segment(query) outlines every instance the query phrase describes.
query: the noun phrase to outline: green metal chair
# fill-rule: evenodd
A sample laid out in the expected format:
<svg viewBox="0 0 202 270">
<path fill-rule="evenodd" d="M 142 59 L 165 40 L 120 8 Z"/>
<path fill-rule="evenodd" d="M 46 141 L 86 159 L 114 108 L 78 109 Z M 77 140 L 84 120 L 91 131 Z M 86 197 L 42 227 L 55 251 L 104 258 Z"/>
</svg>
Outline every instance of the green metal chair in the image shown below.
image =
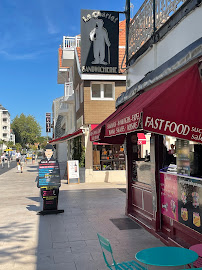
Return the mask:
<svg viewBox="0 0 202 270">
<path fill-rule="evenodd" d="M 112 249 L 109 240 L 105 238 L 99 234 L 97 233 L 98 238 L 102 249 L 104 259 L 106 264 L 109 269 L 114 270 L 124 270 L 128 269 L 130 270 L 134 269 L 139 270 L 146 270 L 146 268 L 145 268 L 135 261 L 134 260 L 120 263 L 116 263 L 115 258 L 114 260 Z M 109 252 L 111 255 L 111 256 L 113 263 L 111 264 L 108 263 L 106 256 L 105 251 Z"/>
</svg>

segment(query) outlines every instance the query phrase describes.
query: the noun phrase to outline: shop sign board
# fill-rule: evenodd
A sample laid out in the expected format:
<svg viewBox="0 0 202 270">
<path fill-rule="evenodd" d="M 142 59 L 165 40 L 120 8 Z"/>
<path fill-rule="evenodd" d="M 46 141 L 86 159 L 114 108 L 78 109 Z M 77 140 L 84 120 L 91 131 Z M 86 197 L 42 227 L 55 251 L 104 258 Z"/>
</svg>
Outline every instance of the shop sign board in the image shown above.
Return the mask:
<svg viewBox="0 0 202 270">
<path fill-rule="evenodd" d="M 196 178 L 187 176 L 180 176 L 179 174 L 161 173 L 160 172 L 161 195 L 161 213 L 166 216 L 177 221 L 198 232 L 202 233 L 202 181 Z"/>
<path fill-rule="evenodd" d="M 114 11 L 88 10 L 81 10 L 81 65 L 82 73 L 97 73 L 114 74 L 118 73 L 118 62 L 119 34 L 119 13 Z"/>
<path fill-rule="evenodd" d="M 46 113 L 46 133 L 50 133 L 51 131 L 51 113 Z"/>
<path fill-rule="evenodd" d="M 68 184 L 73 183 L 79 183 L 80 179 L 79 181 L 79 161 L 77 160 L 71 160 L 67 162 L 67 170 Z"/>
<path fill-rule="evenodd" d="M 164 134 L 170 136 L 183 139 L 189 141 L 195 141 L 201 143 L 202 143 L 202 129 L 199 127 L 193 126 L 187 123 L 186 124 L 186 119 L 183 119 L 184 123 L 178 121 L 174 121 L 161 118 L 157 116 L 152 115 L 152 112 L 149 116 L 146 112 L 143 115 L 143 129 L 152 132 L 160 134 Z"/>
<path fill-rule="evenodd" d="M 141 117 L 141 112 L 137 112 L 137 113 L 129 115 L 125 117 L 117 119 L 116 121 L 110 122 L 106 125 L 106 129 L 105 133 L 106 137 L 110 136 L 109 137 L 127 133 L 129 133 L 138 129 L 140 123 Z"/>
<path fill-rule="evenodd" d="M 55 186 L 60 187 L 61 184 L 60 179 L 60 171 L 58 162 L 56 160 L 52 159 L 48 160 L 46 157 L 46 159 L 42 159 L 39 164 L 39 166 L 38 187 L 51 186 Z"/>
</svg>

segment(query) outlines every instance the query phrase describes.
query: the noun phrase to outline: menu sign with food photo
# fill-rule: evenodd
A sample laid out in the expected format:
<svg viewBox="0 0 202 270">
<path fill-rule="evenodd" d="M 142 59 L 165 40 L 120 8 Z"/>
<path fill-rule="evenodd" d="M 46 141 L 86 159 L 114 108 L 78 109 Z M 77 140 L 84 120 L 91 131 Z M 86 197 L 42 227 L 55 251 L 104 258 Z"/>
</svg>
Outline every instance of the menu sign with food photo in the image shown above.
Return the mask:
<svg viewBox="0 0 202 270">
<path fill-rule="evenodd" d="M 160 177 L 161 193 L 161 210 L 162 214 L 171 218 L 175 220 L 178 220 L 178 193 L 177 180 L 177 176 L 175 175 L 160 173 Z"/>
<path fill-rule="evenodd" d="M 178 216 L 179 222 L 201 233 L 202 233 L 202 182 L 193 178 L 189 177 L 182 177 L 178 176 Z"/>
</svg>

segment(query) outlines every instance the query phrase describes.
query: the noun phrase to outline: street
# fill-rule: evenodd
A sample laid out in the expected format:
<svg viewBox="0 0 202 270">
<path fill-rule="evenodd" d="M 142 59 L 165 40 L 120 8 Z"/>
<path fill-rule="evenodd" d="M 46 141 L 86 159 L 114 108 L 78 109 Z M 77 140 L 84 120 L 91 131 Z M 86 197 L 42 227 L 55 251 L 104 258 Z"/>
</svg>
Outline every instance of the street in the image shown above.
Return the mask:
<svg viewBox="0 0 202 270">
<path fill-rule="evenodd" d="M 4 164 L 4 166 L 2 169 L 2 164 L 0 164 L 0 175 L 3 174 L 8 171 L 16 167 L 17 165 L 15 160 L 14 160 L 10 162 L 10 168 L 8 168 L 8 165 L 7 160 Z"/>
<path fill-rule="evenodd" d="M 107 269 L 105 265 L 100 246 L 97 237 L 97 232 L 110 240 L 114 254 L 115 260 L 120 261 L 132 260 L 137 252 L 146 248 L 160 246 L 164 246 L 161 242 L 134 222 L 130 221 L 124 214 L 125 210 L 125 201 L 126 195 L 124 192 L 125 184 L 98 183 L 90 184 L 68 185 L 66 180 L 62 180 L 62 185 L 60 189 L 59 202 L 59 209 L 64 209 L 64 214 L 41 216 L 36 213 L 42 209 L 42 203 L 39 190 L 36 186 L 35 180 L 38 170 L 37 165 L 29 165 L 25 166 L 24 174 L 18 173 L 15 167 L 0 176 L 1 189 L 3 190 L 1 197 L 0 228 L 0 270 L 97 270 L 102 270 Z M 150 267 L 149 269 L 163 269 Z M 179 268 L 168 268 L 171 269 L 181 269 Z"/>
</svg>

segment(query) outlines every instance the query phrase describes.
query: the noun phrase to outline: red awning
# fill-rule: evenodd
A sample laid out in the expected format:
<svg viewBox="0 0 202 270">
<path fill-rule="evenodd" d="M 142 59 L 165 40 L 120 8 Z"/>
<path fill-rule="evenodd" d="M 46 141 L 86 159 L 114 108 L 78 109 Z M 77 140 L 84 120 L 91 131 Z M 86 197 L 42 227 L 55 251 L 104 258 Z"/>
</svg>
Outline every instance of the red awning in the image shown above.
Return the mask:
<svg viewBox="0 0 202 270">
<path fill-rule="evenodd" d="M 202 85 L 199 74 L 198 68 L 198 64 L 195 65 L 182 72 L 163 83 L 144 93 L 131 101 L 121 112 L 117 112 L 110 121 L 107 121 L 105 131 L 105 137 L 111 137 L 132 132 L 137 130 L 142 120 L 142 128 L 147 131 L 171 136 L 187 140 L 196 141 L 202 144 Z"/>
<path fill-rule="evenodd" d="M 99 142 L 101 140 L 102 142 L 106 141 L 104 142 L 111 144 L 115 143 L 110 139 L 104 138 L 105 130 L 105 126 L 107 122 L 108 122 L 119 113 L 129 104 L 131 103 L 131 101 L 130 99 L 127 103 L 121 106 L 113 113 L 102 122 L 100 124 L 94 125 L 96 124 L 91 124 L 90 141 L 96 142 L 95 141 Z M 116 138 L 116 143 L 123 143 L 124 137 L 125 136 L 119 136 L 121 137 L 117 140 Z"/>
<path fill-rule="evenodd" d="M 69 134 L 65 136 L 55 139 L 54 139 L 48 142 L 51 144 L 61 143 L 65 141 L 69 140 L 82 135 L 83 133 L 82 129 L 80 129 L 71 134 Z"/>
</svg>

